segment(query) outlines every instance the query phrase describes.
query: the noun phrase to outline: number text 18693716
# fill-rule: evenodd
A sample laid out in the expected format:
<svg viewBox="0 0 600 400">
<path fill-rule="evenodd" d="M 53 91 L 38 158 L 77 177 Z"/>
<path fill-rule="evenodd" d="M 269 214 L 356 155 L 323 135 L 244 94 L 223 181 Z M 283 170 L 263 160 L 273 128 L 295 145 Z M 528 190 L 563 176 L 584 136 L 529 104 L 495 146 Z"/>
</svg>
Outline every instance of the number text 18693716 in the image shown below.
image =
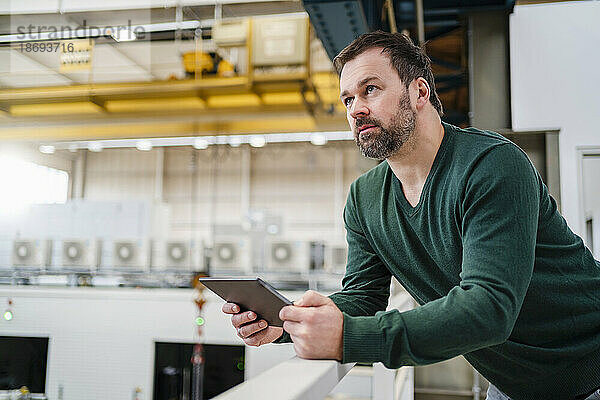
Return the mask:
<svg viewBox="0 0 600 400">
<path fill-rule="evenodd" d="M 20 43 L 18 49 L 22 52 L 56 52 L 60 51 L 65 52 L 74 52 L 74 43 L 70 42 L 27 42 L 25 43 Z"/>
</svg>

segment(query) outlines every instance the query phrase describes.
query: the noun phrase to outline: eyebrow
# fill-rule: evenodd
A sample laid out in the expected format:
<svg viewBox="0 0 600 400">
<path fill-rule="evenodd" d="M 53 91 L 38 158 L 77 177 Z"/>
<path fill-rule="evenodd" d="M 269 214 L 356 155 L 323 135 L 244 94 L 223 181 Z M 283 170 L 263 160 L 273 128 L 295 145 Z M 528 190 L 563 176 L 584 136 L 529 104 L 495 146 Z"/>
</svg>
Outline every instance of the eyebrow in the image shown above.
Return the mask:
<svg viewBox="0 0 600 400">
<path fill-rule="evenodd" d="M 370 76 L 363 79 L 358 83 L 357 87 L 360 87 L 364 85 L 370 81 L 373 80 L 379 79 L 378 77 L 374 76 Z M 345 90 L 340 94 L 340 97 L 341 99 L 347 95 L 349 91 Z"/>
</svg>

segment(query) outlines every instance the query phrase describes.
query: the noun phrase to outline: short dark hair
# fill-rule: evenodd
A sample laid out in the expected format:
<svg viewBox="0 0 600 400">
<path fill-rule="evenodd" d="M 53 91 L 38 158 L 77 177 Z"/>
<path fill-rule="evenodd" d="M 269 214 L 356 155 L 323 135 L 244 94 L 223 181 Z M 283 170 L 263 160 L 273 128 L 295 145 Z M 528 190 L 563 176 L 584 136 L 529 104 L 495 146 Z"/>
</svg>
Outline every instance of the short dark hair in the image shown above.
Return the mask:
<svg viewBox="0 0 600 400">
<path fill-rule="evenodd" d="M 376 31 L 361 35 L 345 48 L 334 58 L 333 62 L 338 75 L 340 75 L 345 64 L 364 52 L 372 48 L 382 48 L 382 52 L 388 55 L 392 66 L 396 69 L 401 80 L 407 88 L 412 81 L 417 78 L 422 77 L 428 82 L 431 91 L 429 100 L 440 116 L 444 115 L 441 102 L 436 92 L 434 77 L 431 67 L 431 61 L 423 49 L 415 45 L 407 35 L 400 33 L 392 33 L 381 31 Z"/>
</svg>

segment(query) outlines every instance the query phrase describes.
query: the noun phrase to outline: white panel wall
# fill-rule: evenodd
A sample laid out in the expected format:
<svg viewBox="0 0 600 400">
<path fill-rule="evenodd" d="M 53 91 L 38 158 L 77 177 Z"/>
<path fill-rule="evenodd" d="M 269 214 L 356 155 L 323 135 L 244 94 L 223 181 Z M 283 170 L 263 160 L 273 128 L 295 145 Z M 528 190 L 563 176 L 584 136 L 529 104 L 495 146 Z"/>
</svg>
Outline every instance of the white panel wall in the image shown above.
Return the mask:
<svg viewBox="0 0 600 400">
<path fill-rule="evenodd" d="M 37 238 L 43 235 L 43 238 L 59 239 L 68 238 L 113 238 L 116 233 L 126 237 L 144 237 L 149 235 L 151 210 L 147 204 L 133 201 L 123 202 L 106 202 L 72 201 L 64 204 L 31 205 L 20 222 L 17 234 L 25 238 Z"/>
<path fill-rule="evenodd" d="M 155 180 L 155 171 L 157 160 L 157 150 L 145 152 L 134 149 L 113 149 L 98 153 L 88 152 L 87 158 L 85 192 L 84 196 L 86 200 L 153 200 Z"/>
<path fill-rule="evenodd" d="M 3 335 L 26 336 L 48 336 L 50 340 L 46 388 L 49 399 L 57 399 L 59 386 L 63 387 L 63 400 L 82 400 L 131 399 L 136 386 L 142 388 L 142 400 L 152 400 L 153 387 L 154 345 L 155 341 L 224 344 L 242 344 L 230 324 L 230 318 L 221 313 L 222 300 L 208 293 L 203 315 L 206 321 L 203 336 L 198 338 L 194 321 L 197 314 L 191 290 L 177 289 L 131 289 L 63 288 L 59 289 L 0 286 L 0 302 L 7 305 L 7 299 L 12 299 L 14 319 L 10 322 L 0 318 L 0 331 Z M 289 345 L 270 345 L 263 348 L 246 348 L 246 378 L 252 377 L 280 362 L 293 356 L 293 348 Z M 285 293 L 291 300 L 299 297 L 298 293 Z"/>
<path fill-rule="evenodd" d="M 164 201 L 171 206 L 171 232 L 175 235 L 188 235 L 193 232 L 208 236 L 213 215 L 215 223 L 224 224 L 240 224 L 242 216 L 241 207 L 241 148 L 232 148 L 221 146 L 207 151 L 196 151 L 190 148 L 170 148 L 165 151 Z"/>
<path fill-rule="evenodd" d="M 9 267 L 12 242 L 16 235 L 24 238 L 98 238 L 105 241 L 102 265 L 110 265 L 110 240 L 119 238 L 162 239 L 170 238 L 210 240 L 212 225 L 240 225 L 246 220 L 249 210 L 258 210 L 272 216 L 280 217 L 282 222 L 281 234 L 295 239 L 343 241 L 344 234 L 342 213 L 350 183 L 375 163 L 362 157 L 352 142 L 336 142 L 321 147 L 305 143 L 270 145 L 262 148 L 215 146 L 203 151 L 195 150 L 190 147 L 164 148 L 164 159 L 160 157 L 161 148 L 146 152 L 133 149 L 106 149 L 100 153 L 88 152 L 85 170 L 84 198 L 74 200 L 65 205 L 40 205 L 30 207 L 27 212 L 17 218 L 4 218 L 0 230 L 0 267 Z M 60 153 L 50 156 L 42 155 L 35 149 L 30 152 L 46 164 L 71 168 L 70 153 Z M 60 250 L 55 247 L 54 265 L 59 265 Z"/>
<path fill-rule="evenodd" d="M 52 266 L 61 266 L 61 239 L 100 239 L 105 242 L 102 247 L 102 266 L 112 266 L 112 252 L 111 241 L 115 239 L 132 238 L 137 238 L 146 240 L 152 237 L 157 237 L 166 223 L 160 219 L 164 215 L 168 216 L 168 211 L 160 207 L 151 207 L 149 203 L 141 201 L 98 202 L 73 200 L 65 204 L 42 204 L 28 206 L 23 214 L 2 219 L 0 226 L 0 269 L 9 267 L 11 262 L 13 240 L 17 237 L 24 239 L 53 239 Z"/>
<path fill-rule="evenodd" d="M 559 139 L 562 211 L 571 228 L 579 234 L 584 234 L 583 212 L 580 208 L 577 169 L 578 162 L 576 147 L 586 145 L 600 146 L 600 80 L 598 76 L 600 32 L 600 1 L 577 1 L 560 3 L 516 6 L 510 17 L 510 36 L 512 124 L 514 130 L 541 130 L 549 128 L 560 128 Z"/>
<path fill-rule="evenodd" d="M 263 210 L 270 214 L 282 217 L 284 233 L 312 239 L 327 239 L 333 236 L 343 236 L 342 212 L 350 182 L 376 163 L 363 159 L 353 142 L 339 142 L 320 147 L 305 143 L 271 145 L 261 148 L 215 146 L 205 150 L 195 150 L 190 147 L 165 148 L 162 199 L 170 208 L 169 235 L 186 237 L 194 235 L 206 238 L 210 233 L 211 224 L 222 225 L 240 225 L 246 216 L 248 209 Z M 153 201 L 155 197 L 157 156 L 155 151 L 143 152 L 132 149 L 111 149 L 89 154 L 86 170 L 85 199 L 107 201 L 133 199 Z M 244 152 L 249 161 L 244 165 Z"/>
<path fill-rule="evenodd" d="M 326 147 L 317 147 L 305 143 L 270 149 L 257 149 L 252 152 L 251 206 L 258 209 L 266 209 L 283 217 L 284 234 L 311 239 L 325 239 L 333 235 L 343 235 L 343 232 L 336 232 L 336 227 L 342 218 L 342 213 L 350 183 L 360 175 L 357 165 L 358 151 L 353 143 L 335 143 Z M 343 179 L 336 181 L 336 169 Z"/>
</svg>

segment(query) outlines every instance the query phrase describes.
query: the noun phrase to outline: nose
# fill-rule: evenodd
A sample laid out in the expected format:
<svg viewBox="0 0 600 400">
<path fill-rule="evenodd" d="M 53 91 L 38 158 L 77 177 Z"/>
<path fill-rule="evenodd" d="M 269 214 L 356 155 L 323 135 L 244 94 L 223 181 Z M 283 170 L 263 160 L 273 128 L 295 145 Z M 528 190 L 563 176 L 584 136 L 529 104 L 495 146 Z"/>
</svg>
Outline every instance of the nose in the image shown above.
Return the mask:
<svg viewBox="0 0 600 400">
<path fill-rule="evenodd" d="M 365 102 L 360 100 L 357 96 L 357 98 L 355 98 L 349 111 L 349 115 L 354 119 L 367 116 L 370 112 L 370 111 Z"/>
</svg>

